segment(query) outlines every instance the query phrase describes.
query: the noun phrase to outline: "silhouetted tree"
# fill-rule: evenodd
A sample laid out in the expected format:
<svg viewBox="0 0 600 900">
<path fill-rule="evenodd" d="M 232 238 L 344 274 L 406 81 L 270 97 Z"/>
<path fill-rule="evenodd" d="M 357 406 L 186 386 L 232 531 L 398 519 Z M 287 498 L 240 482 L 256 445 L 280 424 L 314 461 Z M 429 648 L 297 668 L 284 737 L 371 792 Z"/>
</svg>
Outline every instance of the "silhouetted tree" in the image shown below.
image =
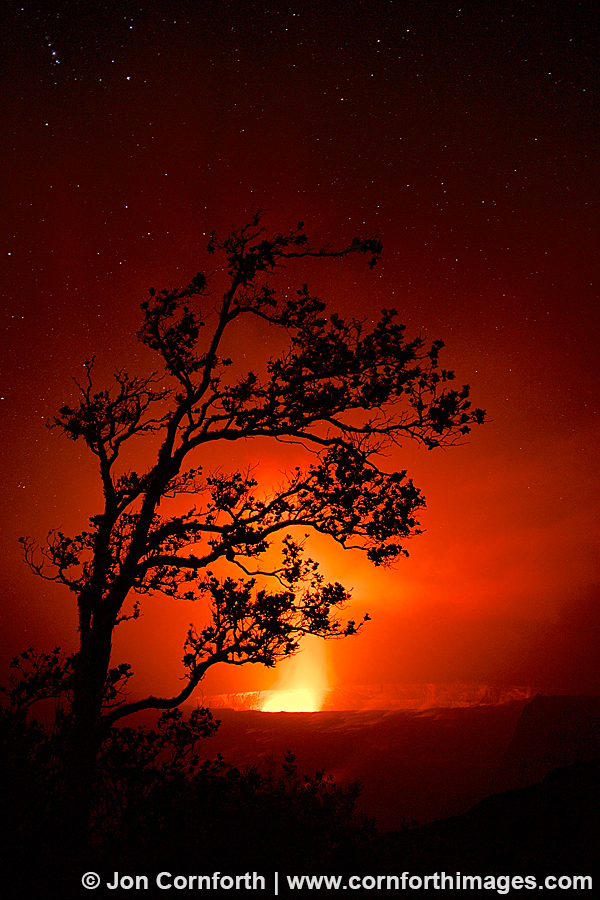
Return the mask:
<svg viewBox="0 0 600 900">
<path fill-rule="evenodd" d="M 165 839 L 163 823 L 165 806 L 181 807 L 183 796 L 193 803 L 194 777 L 199 771 L 211 772 L 209 763 L 201 764 L 200 747 L 204 739 L 213 735 L 219 724 L 208 709 L 196 708 L 186 720 L 179 709 L 164 710 L 154 728 L 143 726 L 105 729 L 87 784 L 75 782 L 69 745 L 74 673 L 76 654 L 67 656 L 56 647 L 51 653 L 39 653 L 30 647 L 12 660 L 9 682 L 0 688 L 0 804 L 9 827 L 4 846 L 21 890 L 47 885 L 50 870 L 54 875 L 58 859 L 64 871 L 58 878 L 68 892 L 72 887 L 70 870 L 81 866 L 86 843 L 97 861 L 109 854 L 115 860 L 125 860 L 141 841 L 140 851 Z M 132 673 L 125 663 L 108 671 L 102 711 L 109 711 L 119 700 Z M 199 819 L 205 810 L 195 811 Z"/>
<path fill-rule="evenodd" d="M 212 234 L 206 250 L 224 258 L 225 266 L 208 275 L 200 271 L 185 288 L 149 289 L 138 339 L 158 356 L 158 372 L 136 376 L 118 368 L 111 390 L 94 387 L 94 360 L 86 362 L 77 405 L 62 407 L 52 424 L 73 441 L 81 440 L 97 458 L 104 497 L 102 510 L 90 518 L 88 528 L 72 538 L 56 530 L 41 549 L 30 539 L 22 539 L 27 562 L 38 575 L 65 584 L 78 598 L 80 648 L 73 661 L 70 742 L 80 785 L 85 784 L 107 728 L 130 713 L 151 708 L 167 711 L 186 701 L 211 665 L 256 662 L 269 666 L 295 652 L 303 635 L 337 638 L 356 634 L 362 625 L 339 617 L 350 596 L 342 584 L 325 582 L 317 563 L 304 552 L 304 536 L 312 531 L 328 536 L 345 548 L 360 548 L 376 566 L 387 566 L 406 553 L 402 541 L 419 532 L 417 515 L 425 500 L 404 471 L 387 473 L 380 466 L 381 452 L 408 437 L 431 449 L 451 445 L 484 420 L 484 412 L 471 406 L 468 386 L 451 389 L 454 373 L 438 366 L 443 341 L 407 340 L 395 310 L 385 310 L 372 331 L 361 321 L 329 313 L 304 283 L 292 296 L 277 292 L 271 279 L 288 264 L 303 259 L 339 259 L 362 253 L 373 268 L 383 250 L 377 237 L 356 238 L 342 250 L 312 247 L 301 224 L 290 231 L 267 236 L 260 211 L 242 228 L 233 228 L 223 240 Z M 188 674 L 184 688 L 172 696 L 129 701 L 119 694 L 107 704 L 113 631 L 121 621 L 138 617 L 142 597 L 150 592 L 187 600 L 208 599 L 208 623 L 188 630 L 183 660 Z M 266 439 L 312 455 L 311 463 L 293 466 L 271 493 L 260 489 L 250 469 L 206 471 L 203 453 L 218 444 L 225 448 L 254 438 Z M 263 323 L 274 355 L 246 371 L 242 347 L 246 321 Z M 130 470 L 122 463 L 125 448 L 141 437 L 155 450 L 155 462 L 142 472 Z M 239 575 L 218 578 L 211 566 L 228 562 Z M 208 287 L 226 278 L 225 290 L 215 300 Z M 272 547 L 279 540 L 280 558 Z"/>
</svg>

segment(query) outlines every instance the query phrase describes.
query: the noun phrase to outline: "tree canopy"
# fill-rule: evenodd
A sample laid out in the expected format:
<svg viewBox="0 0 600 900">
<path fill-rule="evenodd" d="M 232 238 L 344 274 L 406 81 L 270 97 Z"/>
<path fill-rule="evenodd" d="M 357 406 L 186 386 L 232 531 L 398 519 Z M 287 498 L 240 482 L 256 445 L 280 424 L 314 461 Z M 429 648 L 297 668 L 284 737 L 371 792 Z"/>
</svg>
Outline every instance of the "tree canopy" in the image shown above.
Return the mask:
<svg viewBox="0 0 600 900">
<path fill-rule="evenodd" d="M 362 549 L 375 566 L 389 566 L 406 553 L 405 540 L 419 532 L 418 514 L 426 502 L 405 471 L 388 472 L 382 467 L 383 451 L 410 438 L 431 449 L 453 445 L 484 419 L 484 412 L 471 405 L 468 386 L 453 388 L 454 372 L 440 367 L 441 340 L 408 339 L 394 309 L 385 309 L 371 330 L 364 321 L 334 313 L 302 283 L 291 295 L 276 288 L 276 277 L 284 268 L 305 259 L 341 259 L 361 253 L 372 269 L 383 250 L 378 236 L 359 237 L 341 249 L 312 246 L 301 223 L 289 231 L 268 235 L 260 211 L 244 227 L 232 229 L 223 239 L 212 233 L 207 254 L 224 262 L 211 273 L 199 271 L 185 288 L 149 289 L 137 338 L 158 357 L 157 371 L 144 376 L 117 369 L 110 389 L 98 389 L 94 382 L 94 360 L 86 361 L 77 404 L 62 407 L 52 424 L 70 439 L 83 442 L 97 459 L 103 491 L 103 507 L 76 537 L 53 531 L 42 549 L 30 539 L 22 539 L 28 564 L 43 577 L 61 582 L 77 595 L 80 643 L 73 674 L 74 710 L 90 728 L 98 726 L 109 673 L 112 633 L 119 622 L 139 615 L 144 595 L 152 592 L 186 600 L 206 599 L 211 613 L 202 628 L 190 627 L 185 644 L 186 685 L 174 697 L 112 702 L 102 718 L 107 724 L 143 708 L 170 709 L 188 698 L 210 665 L 258 662 L 268 666 L 295 652 L 305 633 L 333 639 L 356 634 L 362 624 L 342 616 L 350 594 L 340 583 L 328 583 L 305 550 L 304 536 L 316 531 L 344 547 Z M 208 470 L 202 453 L 220 442 L 224 461 L 231 444 L 257 438 L 288 444 L 288 458 L 297 449 L 305 465 L 292 465 L 277 487 L 259 486 L 251 467 Z M 274 349 L 263 367 L 244 368 L 244 354 L 231 358 L 229 336 L 237 323 L 260 321 Z M 122 464 L 126 446 L 141 436 L 156 450 L 153 464 L 140 473 Z M 226 278 L 225 292 L 215 296 L 213 285 Z M 224 562 L 232 569 L 226 576 L 213 572 Z"/>
</svg>

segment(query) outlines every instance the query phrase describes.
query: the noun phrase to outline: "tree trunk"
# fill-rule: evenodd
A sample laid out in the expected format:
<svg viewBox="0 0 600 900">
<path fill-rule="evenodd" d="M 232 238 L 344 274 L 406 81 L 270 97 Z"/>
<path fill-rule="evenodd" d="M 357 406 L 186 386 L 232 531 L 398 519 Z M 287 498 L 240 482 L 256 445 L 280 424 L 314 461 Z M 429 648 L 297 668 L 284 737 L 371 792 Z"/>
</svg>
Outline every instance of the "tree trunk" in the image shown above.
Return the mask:
<svg viewBox="0 0 600 900">
<path fill-rule="evenodd" d="M 89 837 L 97 756 L 104 736 L 101 725 L 102 706 L 111 653 L 112 627 L 95 618 L 77 656 L 74 675 L 72 716 L 67 735 L 65 762 L 65 811 L 70 821 L 69 829 L 75 845 L 82 851 Z"/>
</svg>

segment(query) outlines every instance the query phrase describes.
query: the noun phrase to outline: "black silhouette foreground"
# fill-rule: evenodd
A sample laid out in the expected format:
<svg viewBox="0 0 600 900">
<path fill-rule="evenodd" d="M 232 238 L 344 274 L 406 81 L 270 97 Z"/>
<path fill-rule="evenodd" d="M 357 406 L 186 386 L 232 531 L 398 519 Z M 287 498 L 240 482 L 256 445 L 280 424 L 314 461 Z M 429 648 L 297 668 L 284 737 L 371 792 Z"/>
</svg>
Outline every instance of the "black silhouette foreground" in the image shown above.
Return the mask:
<svg viewBox="0 0 600 900">
<path fill-rule="evenodd" d="M 169 867 L 173 872 L 218 870 L 222 872 L 271 871 L 274 862 L 289 866 L 289 871 L 310 871 L 313 864 L 328 870 L 336 857 L 361 853 L 376 832 L 373 820 L 356 811 L 359 785 L 340 786 L 322 772 L 307 776 L 299 773 L 292 753 L 266 764 L 239 769 L 226 763 L 221 756 L 207 760 L 201 744 L 219 727 L 208 710 L 198 709 L 186 721 L 178 708 L 161 713 L 155 726 L 114 727 L 106 736 L 98 753 L 90 787 L 90 819 L 86 842 L 73 840 L 72 804 L 65 801 L 63 768 L 64 738 L 60 723 L 69 701 L 68 681 L 75 661 L 58 653 L 40 654 L 28 650 L 13 661 L 13 678 L 4 693 L 0 747 L 0 801 L 6 825 L 4 882 L 25 897 L 32 889 L 78 895 L 84 871 L 100 871 L 107 881 L 114 871 L 155 874 Z M 50 731 L 27 714 L 30 702 L 52 692 L 58 704 Z"/>
<path fill-rule="evenodd" d="M 86 847 L 65 843 L 70 828 L 61 818 L 70 811 L 61 801 L 61 780 L 56 778 L 56 762 L 61 753 L 60 728 L 50 734 L 23 714 L 29 699 L 49 682 L 57 682 L 70 663 L 54 654 L 38 656 L 29 652 L 14 660 L 15 676 L 5 695 L 2 717 L 0 800 L 9 831 L 4 844 L 6 861 L 2 881 L 17 896 L 33 896 L 32 890 L 78 897 L 82 872 L 93 871 L 112 883 L 114 872 L 147 874 L 151 885 L 160 871 L 196 874 L 257 872 L 264 874 L 366 876 L 366 888 L 352 896 L 370 896 L 373 874 L 423 876 L 441 873 L 479 878 L 489 890 L 493 878 L 496 892 L 505 893 L 508 876 L 525 877 L 540 884 L 548 875 L 562 878 L 576 876 L 597 878 L 600 795 L 598 698 L 539 698 L 525 705 L 501 766 L 496 759 L 498 786 L 520 782 L 526 786 L 487 797 L 465 814 L 420 826 L 408 817 L 401 830 L 379 833 L 373 821 L 357 811 L 358 785 L 340 786 L 319 772 L 311 776 L 301 775 L 290 752 L 279 762 L 242 769 L 227 765 L 222 758 L 204 759 L 203 737 L 212 734 L 215 724 L 202 712 L 185 723 L 179 710 L 164 712 L 155 727 L 114 727 L 102 747 L 95 770 L 89 840 Z M 448 718 L 440 715 L 438 758 L 447 736 Z M 531 784 L 530 777 L 542 778 L 548 764 L 577 759 Z M 383 749 L 379 762 L 381 769 L 398 764 L 396 757 Z M 585 735 L 584 745 L 573 744 L 571 725 L 575 722 Z M 346 733 L 338 729 L 339 741 L 358 740 L 353 726 Z M 498 728 L 478 730 L 480 739 L 489 741 Z M 390 802 L 403 804 L 403 796 L 388 791 Z M 552 739 L 552 759 L 548 754 L 549 735 Z"/>
</svg>

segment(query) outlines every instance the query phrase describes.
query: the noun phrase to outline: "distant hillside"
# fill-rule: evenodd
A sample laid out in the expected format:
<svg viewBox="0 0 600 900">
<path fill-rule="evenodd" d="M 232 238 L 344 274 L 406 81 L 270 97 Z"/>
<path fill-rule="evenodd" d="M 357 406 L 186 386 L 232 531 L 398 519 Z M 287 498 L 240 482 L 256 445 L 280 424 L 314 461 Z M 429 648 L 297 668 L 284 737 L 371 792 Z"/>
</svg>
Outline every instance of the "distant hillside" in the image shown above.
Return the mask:
<svg viewBox="0 0 600 900">
<path fill-rule="evenodd" d="M 538 695 L 525 706 L 516 726 L 515 732 L 504 756 L 499 775 L 503 788 L 517 788 L 541 781 L 550 770 L 580 762 L 587 762 L 600 756 L 600 697 L 572 696 L 555 696 L 545 697 Z"/>
<path fill-rule="evenodd" d="M 382 829 L 396 828 L 411 818 L 424 822 L 467 811 L 473 804 L 493 791 L 498 770 L 526 700 L 505 703 L 452 708 L 323 711 L 312 713 L 264 713 L 254 710 L 215 709 L 214 714 L 222 723 L 216 735 L 203 744 L 203 753 L 210 758 L 221 752 L 226 761 L 242 768 L 271 760 L 281 762 L 288 749 L 296 755 L 300 772 L 310 774 L 322 769 L 343 784 L 359 780 L 363 786 L 360 809 L 377 819 Z"/>
<path fill-rule="evenodd" d="M 540 783 L 490 796 L 476 804 L 468 813 L 432 823 L 423 827 L 383 834 L 361 861 L 364 870 L 428 872 L 438 871 L 488 874 L 532 875 L 537 877 L 539 885 L 545 876 L 588 875 L 597 878 L 599 873 L 600 795 L 600 759 L 551 770 Z"/>
</svg>

